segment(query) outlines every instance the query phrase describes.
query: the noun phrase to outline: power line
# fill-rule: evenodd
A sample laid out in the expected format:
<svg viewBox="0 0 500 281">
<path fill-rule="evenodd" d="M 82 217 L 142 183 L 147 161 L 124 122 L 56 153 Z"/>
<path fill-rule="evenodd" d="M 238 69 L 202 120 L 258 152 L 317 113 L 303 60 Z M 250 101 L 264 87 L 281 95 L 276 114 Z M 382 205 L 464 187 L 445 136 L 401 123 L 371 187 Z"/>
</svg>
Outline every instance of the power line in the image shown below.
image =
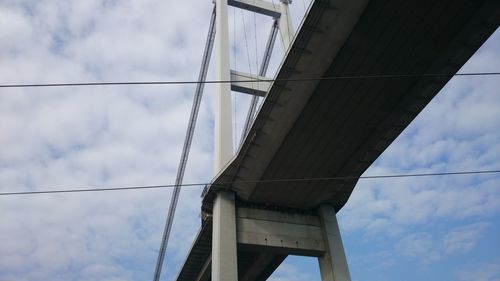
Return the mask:
<svg viewBox="0 0 500 281">
<path fill-rule="evenodd" d="M 477 76 L 496 76 L 500 75 L 500 72 L 476 72 L 474 73 L 457 73 L 453 74 L 449 73 L 433 73 L 411 74 L 378 74 L 360 75 L 338 76 L 314 77 L 291 78 L 283 79 L 258 79 L 238 80 L 238 82 L 254 83 L 257 82 L 298 82 L 317 81 L 340 80 L 380 79 L 393 79 L 416 78 L 429 78 L 452 77 Z M 173 81 L 134 81 L 112 82 L 98 82 L 54 83 L 22 84 L 0 84 L 0 88 L 18 88 L 41 87 L 65 87 L 88 86 L 107 86 L 130 85 L 171 85 L 194 84 L 225 84 L 235 82 L 230 80 L 207 80 L 205 81 L 183 80 Z"/>
<path fill-rule="evenodd" d="M 281 179 L 259 180 L 248 180 L 223 182 L 216 185 L 225 186 L 231 184 L 252 183 L 266 183 L 289 182 L 321 181 L 348 181 L 357 180 L 376 179 L 399 178 L 424 177 L 439 176 L 471 175 L 478 174 L 495 174 L 500 173 L 500 170 L 485 170 L 481 171 L 470 171 L 448 172 L 426 173 L 402 174 L 382 175 L 378 175 L 354 177 L 334 177 L 312 178 L 301 178 Z M 64 193 L 98 192 L 105 191 L 137 190 L 148 189 L 170 188 L 178 186 L 185 187 L 191 187 L 211 185 L 215 185 L 211 183 L 206 182 L 204 183 L 189 183 L 177 185 L 176 184 L 156 185 L 135 186 L 123 187 L 93 188 L 49 190 L 33 191 L 9 192 L 4 192 L 0 193 L 0 196 L 25 195 L 47 194 Z"/>
</svg>

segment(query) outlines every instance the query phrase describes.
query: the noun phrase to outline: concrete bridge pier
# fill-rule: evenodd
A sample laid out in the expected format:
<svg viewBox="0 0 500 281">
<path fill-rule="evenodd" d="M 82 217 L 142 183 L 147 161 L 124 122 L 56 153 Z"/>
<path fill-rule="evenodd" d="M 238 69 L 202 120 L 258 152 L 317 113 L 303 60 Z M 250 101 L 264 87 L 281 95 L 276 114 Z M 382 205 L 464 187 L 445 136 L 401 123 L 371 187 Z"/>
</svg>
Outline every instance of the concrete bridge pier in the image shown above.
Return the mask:
<svg viewBox="0 0 500 281">
<path fill-rule="evenodd" d="M 349 281 L 351 280 L 347 262 L 338 224 L 335 211 L 333 207 L 329 205 L 321 205 L 318 211 L 321 222 L 321 226 L 325 247 L 325 251 L 322 255 L 318 257 L 322 281 Z"/>
<path fill-rule="evenodd" d="M 217 281 L 233 281 L 238 280 L 237 263 L 237 251 L 236 228 L 235 200 L 234 193 L 225 191 L 219 191 L 214 202 L 213 213 L 213 225 L 212 256 L 212 280 Z"/>
<path fill-rule="evenodd" d="M 262 280 L 262 274 L 263 266 L 259 266 L 261 259 L 265 265 L 275 258 L 280 256 L 284 258 L 288 255 L 312 256 L 318 258 L 322 281 L 351 281 L 350 276 L 334 208 L 329 205 L 322 205 L 315 213 L 298 210 L 273 210 L 257 207 L 236 207 L 234 194 L 226 191 L 219 191 L 213 205 L 212 253 L 212 281 Z M 243 272 L 238 272 L 238 258 L 240 254 L 255 253 L 254 265 Z"/>
<path fill-rule="evenodd" d="M 213 204 L 212 217 L 212 251 L 211 260 L 207 260 L 202 268 L 204 272 L 211 267 L 211 281 L 236 281 L 239 277 L 242 281 L 265 280 L 268 275 L 262 272 L 264 266 L 275 260 L 279 260 L 279 264 L 288 255 L 318 256 L 323 281 L 350 281 L 349 273 L 334 209 L 330 206 L 321 206 L 317 213 L 286 209 L 279 211 L 258 207 L 236 207 L 234 193 L 229 191 L 217 191 Z M 239 72 L 231 71 L 229 61 L 228 2 L 233 6 L 268 15 L 279 19 L 279 27 L 285 51 L 289 48 L 294 35 L 288 6 L 292 0 L 280 0 L 281 6 L 276 6 L 265 1 L 255 0 L 216 0 L 216 30 L 214 43 L 216 58 L 216 80 L 230 81 L 232 73 L 235 80 Z M 215 130 L 214 172 L 216 176 L 231 160 L 233 155 L 232 134 L 231 83 L 217 83 L 214 126 Z M 255 255 L 253 266 L 242 270 L 238 274 L 238 258 L 240 250 Z M 209 272 L 198 275 L 198 280 L 207 280 Z"/>
</svg>

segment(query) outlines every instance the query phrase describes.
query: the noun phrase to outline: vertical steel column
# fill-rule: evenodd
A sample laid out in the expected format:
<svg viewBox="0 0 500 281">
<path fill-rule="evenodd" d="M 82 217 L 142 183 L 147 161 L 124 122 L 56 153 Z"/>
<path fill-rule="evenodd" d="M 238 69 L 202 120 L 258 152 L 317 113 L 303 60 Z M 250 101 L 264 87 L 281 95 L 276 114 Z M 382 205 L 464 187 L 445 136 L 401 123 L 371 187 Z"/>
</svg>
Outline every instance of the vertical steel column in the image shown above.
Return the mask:
<svg viewBox="0 0 500 281">
<path fill-rule="evenodd" d="M 218 174 L 223 167 L 227 164 L 233 155 L 232 136 L 232 119 L 230 83 L 218 83 L 217 86 L 215 106 L 215 139 L 214 174 Z M 216 32 L 215 43 L 216 65 L 216 80 L 221 81 L 229 81 L 230 77 L 229 48 L 227 0 L 216 0 Z"/>
<path fill-rule="evenodd" d="M 325 254 L 318 258 L 320 268 L 321 278 L 322 281 L 351 281 L 349 270 L 339 229 L 335 211 L 333 207 L 329 205 L 322 205 L 319 209 L 319 213 L 321 220 L 321 224 L 326 250 Z"/>
<path fill-rule="evenodd" d="M 213 213 L 212 256 L 212 281 L 234 281 L 238 280 L 237 267 L 237 252 L 235 206 L 234 195 L 233 193 L 221 191 L 217 195 L 214 202 Z M 230 83 L 218 83 L 217 87 L 215 109 L 215 140 L 214 173 L 218 174 L 223 167 L 229 162 L 233 154 L 232 139 L 232 119 Z M 216 80 L 223 81 L 230 81 L 230 76 L 228 22 L 228 7 L 227 0 L 216 0 L 216 35 L 215 40 L 216 62 Z"/>
</svg>

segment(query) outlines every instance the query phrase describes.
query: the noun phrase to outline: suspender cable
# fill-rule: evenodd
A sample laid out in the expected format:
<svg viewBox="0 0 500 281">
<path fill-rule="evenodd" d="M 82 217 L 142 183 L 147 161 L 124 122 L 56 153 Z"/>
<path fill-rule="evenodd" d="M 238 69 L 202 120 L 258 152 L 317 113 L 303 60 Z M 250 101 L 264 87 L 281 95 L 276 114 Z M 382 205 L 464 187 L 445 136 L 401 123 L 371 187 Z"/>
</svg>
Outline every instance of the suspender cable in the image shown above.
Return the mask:
<svg viewBox="0 0 500 281">
<path fill-rule="evenodd" d="M 153 280 L 155 281 L 159 281 L 163 264 L 165 254 L 174 218 L 181 187 L 188 158 L 196 123 L 203 92 L 205 83 L 201 83 L 206 80 L 207 73 L 214 42 L 215 34 L 215 21 L 216 13 L 214 7 L 212 14 L 206 43 L 205 47 L 200 71 L 197 85 L 187 130 L 176 179 L 173 191 L 164 230 L 155 270 Z"/>
<path fill-rule="evenodd" d="M 277 34 L 278 30 L 278 20 L 275 19 L 268 39 L 262 62 L 261 67 L 259 71 L 259 76 L 265 76 L 267 71 Z M 247 115 L 241 138 L 240 143 L 242 143 L 248 132 L 252 123 L 255 114 L 258 101 L 258 96 L 254 95 L 251 100 L 249 109 Z"/>
</svg>

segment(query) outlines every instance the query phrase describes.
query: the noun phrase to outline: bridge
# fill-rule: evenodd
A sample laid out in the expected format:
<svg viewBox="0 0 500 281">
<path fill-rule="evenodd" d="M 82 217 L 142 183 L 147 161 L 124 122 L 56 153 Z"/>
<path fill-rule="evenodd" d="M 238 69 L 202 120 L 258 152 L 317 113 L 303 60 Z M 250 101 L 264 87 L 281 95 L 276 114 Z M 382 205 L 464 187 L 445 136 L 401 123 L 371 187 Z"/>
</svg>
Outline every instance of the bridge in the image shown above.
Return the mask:
<svg viewBox="0 0 500 281">
<path fill-rule="evenodd" d="M 202 196 L 202 220 L 200 229 L 176 280 L 266 280 L 288 255 L 302 255 L 318 257 L 322 281 L 351 280 L 335 214 L 345 205 L 359 177 L 399 135 L 497 28 L 500 24 L 500 2 L 495 0 L 431 0 L 411 1 L 389 0 L 316 0 L 310 6 L 296 34 L 292 37 L 278 72 L 270 85 L 263 82 L 256 88 L 263 89 L 265 99 L 236 154 L 232 156 L 230 111 L 227 107 L 231 84 L 220 84 L 218 92 L 219 111 L 216 120 L 216 175 L 211 185 L 206 187 Z M 216 31 L 217 79 L 229 80 L 233 74 L 229 69 L 227 39 L 227 0 L 216 0 Z M 231 0 L 228 4 L 277 17 L 286 13 L 286 0 L 280 10 L 264 1 Z M 300 180 L 300 179 L 335 179 L 339 180 Z"/>
</svg>

